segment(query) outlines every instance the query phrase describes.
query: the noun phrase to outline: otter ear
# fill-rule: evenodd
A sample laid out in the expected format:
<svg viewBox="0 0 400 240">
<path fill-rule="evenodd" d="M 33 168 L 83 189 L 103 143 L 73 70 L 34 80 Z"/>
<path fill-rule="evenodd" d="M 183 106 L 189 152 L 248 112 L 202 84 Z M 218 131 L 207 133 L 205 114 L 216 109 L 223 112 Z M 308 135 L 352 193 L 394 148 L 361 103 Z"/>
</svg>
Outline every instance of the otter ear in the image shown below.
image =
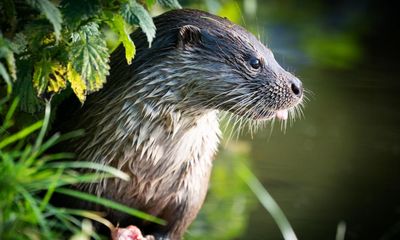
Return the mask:
<svg viewBox="0 0 400 240">
<path fill-rule="evenodd" d="M 200 28 L 197 27 L 192 25 L 185 25 L 180 28 L 178 34 L 178 40 L 177 45 L 179 48 L 183 48 L 187 45 L 194 45 L 200 42 L 201 40 L 201 32 Z"/>
</svg>

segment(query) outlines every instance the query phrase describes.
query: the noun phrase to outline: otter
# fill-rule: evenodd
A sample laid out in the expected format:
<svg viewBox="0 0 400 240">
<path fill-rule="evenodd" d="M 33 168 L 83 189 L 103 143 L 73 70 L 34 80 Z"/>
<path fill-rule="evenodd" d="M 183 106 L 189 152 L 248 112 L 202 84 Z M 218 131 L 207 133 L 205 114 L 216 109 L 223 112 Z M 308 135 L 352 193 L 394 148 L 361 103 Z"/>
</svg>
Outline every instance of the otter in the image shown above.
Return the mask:
<svg viewBox="0 0 400 240">
<path fill-rule="evenodd" d="M 142 31 L 138 30 L 131 34 L 137 49 L 136 55 L 131 65 L 127 65 L 124 55 L 124 48 L 120 45 L 112 54 L 110 62 L 111 70 L 104 88 L 100 91 L 89 95 L 84 105 L 71 112 L 68 121 L 62 124 L 62 131 L 69 131 L 73 129 L 85 129 L 85 135 L 69 144 L 64 144 L 66 149 L 75 152 L 78 160 L 88 160 L 118 168 L 130 175 L 131 181 L 115 179 L 104 179 L 96 183 L 79 184 L 79 189 L 126 205 L 166 220 L 167 224 L 163 226 L 146 222 L 115 210 L 105 209 L 109 220 L 121 226 L 135 225 L 147 235 L 147 239 L 181 239 L 187 228 L 195 218 L 205 199 L 214 156 L 218 148 L 220 133 L 218 118 L 218 112 L 229 112 L 243 118 L 262 121 L 278 118 L 285 120 L 290 112 L 303 100 L 303 87 L 299 79 L 282 68 L 275 60 L 272 52 L 248 31 L 226 19 L 198 10 L 181 9 L 170 11 L 154 18 L 157 31 L 155 38 L 150 48 Z M 100 209 L 100 206 L 88 206 L 93 209 Z"/>
</svg>

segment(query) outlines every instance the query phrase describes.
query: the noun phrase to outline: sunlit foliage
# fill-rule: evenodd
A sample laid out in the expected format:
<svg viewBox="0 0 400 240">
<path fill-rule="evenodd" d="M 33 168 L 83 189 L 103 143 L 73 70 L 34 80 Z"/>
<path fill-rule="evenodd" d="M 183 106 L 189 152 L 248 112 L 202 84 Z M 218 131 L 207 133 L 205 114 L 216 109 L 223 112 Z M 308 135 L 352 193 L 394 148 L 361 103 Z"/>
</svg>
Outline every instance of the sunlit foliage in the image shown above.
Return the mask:
<svg viewBox="0 0 400 240">
<path fill-rule="evenodd" d="M 32 0 L 20 1 L 7 0 L 0 2 L 0 12 L 4 17 L 0 18 L 0 24 L 5 27 L 0 34 L 0 58 L 5 60 L 0 62 L 0 74 L 7 84 L 7 90 L 10 94 L 12 86 L 16 86 L 13 93 L 21 98 L 21 108 L 27 112 L 34 113 L 41 109 L 42 99 L 47 99 L 69 87 L 83 104 L 87 95 L 101 89 L 109 72 L 109 58 L 111 50 L 107 48 L 106 39 L 102 30 L 107 26 L 115 34 L 126 50 L 126 60 L 129 65 L 135 55 L 135 45 L 129 34 L 132 28 L 138 26 L 146 35 L 150 46 L 156 30 L 148 9 L 154 5 L 156 1 L 142 1 L 128 0 L 112 1 L 92 0 L 88 1 L 68 0 L 57 1 L 41 0 Z M 159 4 L 167 8 L 180 8 L 180 4 L 175 0 L 158 0 Z"/>
</svg>

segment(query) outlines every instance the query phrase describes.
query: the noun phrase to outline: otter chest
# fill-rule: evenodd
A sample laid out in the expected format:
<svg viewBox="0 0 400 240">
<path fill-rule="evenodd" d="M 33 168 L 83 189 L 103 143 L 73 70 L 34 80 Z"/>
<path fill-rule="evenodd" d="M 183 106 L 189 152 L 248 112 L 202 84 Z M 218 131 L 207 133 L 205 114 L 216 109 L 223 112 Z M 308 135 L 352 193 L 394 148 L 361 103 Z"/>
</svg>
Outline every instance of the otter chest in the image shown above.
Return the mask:
<svg viewBox="0 0 400 240">
<path fill-rule="evenodd" d="M 179 119 L 172 115 L 169 119 L 164 119 L 160 124 L 154 125 L 144 122 L 134 134 L 130 144 L 124 144 L 123 157 L 118 159 L 120 168 L 130 173 L 133 179 L 127 187 L 131 189 L 135 196 L 144 196 L 143 202 L 148 202 L 159 199 L 167 199 L 177 201 L 183 201 L 190 195 L 197 194 L 207 186 L 212 164 L 212 159 L 218 147 L 220 131 L 218 124 L 217 113 L 213 111 L 204 115 L 191 118 L 180 117 Z"/>
</svg>

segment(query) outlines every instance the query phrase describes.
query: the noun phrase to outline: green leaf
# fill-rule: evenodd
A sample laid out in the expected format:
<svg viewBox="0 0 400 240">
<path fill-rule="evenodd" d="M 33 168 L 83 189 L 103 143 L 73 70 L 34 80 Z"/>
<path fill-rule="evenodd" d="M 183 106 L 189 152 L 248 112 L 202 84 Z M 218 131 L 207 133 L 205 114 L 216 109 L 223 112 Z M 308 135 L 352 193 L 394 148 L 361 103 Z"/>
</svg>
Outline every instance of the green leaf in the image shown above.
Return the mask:
<svg viewBox="0 0 400 240">
<path fill-rule="evenodd" d="M 85 21 L 94 16 L 96 16 L 101 8 L 100 4 L 98 0 L 62 0 L 60 6 L 61 4 L 61 10 L 63 14 L 65 22 L 71 27 L 75 29 L 84 21 Z"/>
<path fill-rule="evenodd" d="M 128 33 L 126 29 L 125 22 L 122 16 L 120 15 L 113 15 L 112 19 L 108 21 L 107 22 L 111 29 L 117 33 L 119 37 L 119 41 L 122 42 L 123 45 L 125 49 L 125 56 L 128 64 L 131 64 L 133 58 L 134 58 L 136 50 L 135 46 Z"/>
<path fill-rule="evenodd" d="M 83 104 L 86 99 L 86 85 L 79 74 L 73 68 L 71 63 L 69 63 L 67 69 L 67 78 L 71 85 L 71 87 L 73 91 L 78 98 L 81 103 Z"/>
<path fill-rule="evenodd" d="M 13 94 L 19 97 L 20 101 L 19 107 L 22 111 L 30 113 L 34 113 L 42 110 L 43 106 L 39 98 L 36 96 L 32 81 L 32 76 L 33 68 L 32 63 L 28 60 L 17 61 L 18 70 L 17 75 L 17 80 L 14 87 Z"/>
<path fill-rule="evenodd" d="M 150 15 L 143 6 L 138 3 L 134 0 L 129 0 L 128 2 L 122 5 L 121 10 L 121 14 L 124 18 L 127 23 L 139 25 L 142 30 L 146 35 L 147 39 L 149 43 L 149 47 L 151 47 L 151 44 L 155 36 L 156 30 L 156 28 L 152 19 Z"/>
<path fill-rule="evenodd" d="M 57 93 L 66 88 L 66 67 L 56 62 L 51 65 L 51 71 L 49 77 L 49 83 L 47 89 L 47 91 L 53 93 Z"/>
<path fill-rule="evenodd" d="M 146 4 L 148 7 L 148 9 L 152 8 L 153 6 L 156 2 L 156 0 L 146 0 Z"/>
<path fill-rule="evenodd" d="M 179 0 L 157 0 L 159 4 L 163 6 L 164 7 L 175 9 L 179 9 L 182 8 L 178 1 Z"/>
<path fill-rule="evenodd" d="M 40 96 L 46 92 L 53 93 L 57 93 L 66 87 L 66 83 L 65 79 L 66 73 L 66 68 L 60 64 L 56 62 L 51 62 L 46 59 L 42 59 L 34 65 L 34 69 L 33 82 L 34 86 L 37 90 L 38 95 Z"/>
<path fill-rule="evenodd" d="M 71 63 L 68 67 L 67 71 L 68 79 L 75 93 L 82 102 L 83 102 L 86 95 L 97 90 L 101 89 L 103 85 L 106 81 L 106 77 L 109 72 L 109 55 L 105 40 L 99 30 L 99 26 L 95 23 L 91 22 L 83 26 L 78 31 L 73 33 L 71 37 L 72 41 L 69 52 L 69 60 Z"/>
<path fill-rule="evenodd" d="M 104 206 L 112 208 L 122 212 L 124 212 L 142 219 L 145 220 L 163 225 L 166 223 L 165 220 L 161 219 L 149 214 L 140 211 L 126 206 L 112 201 L 107 199 L 102 198 L 98 198 L 97 196 L 78 191 L 72 190 L 70 189 L 60 188 L 55 191 L 57 192 L 77 198 L 88 201 L 103 205 Z"/>
<path fill-rule="evenodd" d="M 27 3 L 33 7 L 37 9 L 43 14 L 44 14 L 51 23 L 53 26 L 55 33 L 57 39 L 59 39 L 61 30 L 62 17 L 61 13 L 57 7 L 52 3 L 48 0 L 26 0 Z"/>
<path fill-rule="evenodd" d="M 51 71 L 51 67 L 50 65 L 51 63 L 46 59 L 41 59 L 41 60 L 35 63 L 34 67 L 33 84 L 36 89 L 39 96 L 46 92 L 45 91 L 47 87 L 49 79 L 49 75 Z"/>
</svg>

